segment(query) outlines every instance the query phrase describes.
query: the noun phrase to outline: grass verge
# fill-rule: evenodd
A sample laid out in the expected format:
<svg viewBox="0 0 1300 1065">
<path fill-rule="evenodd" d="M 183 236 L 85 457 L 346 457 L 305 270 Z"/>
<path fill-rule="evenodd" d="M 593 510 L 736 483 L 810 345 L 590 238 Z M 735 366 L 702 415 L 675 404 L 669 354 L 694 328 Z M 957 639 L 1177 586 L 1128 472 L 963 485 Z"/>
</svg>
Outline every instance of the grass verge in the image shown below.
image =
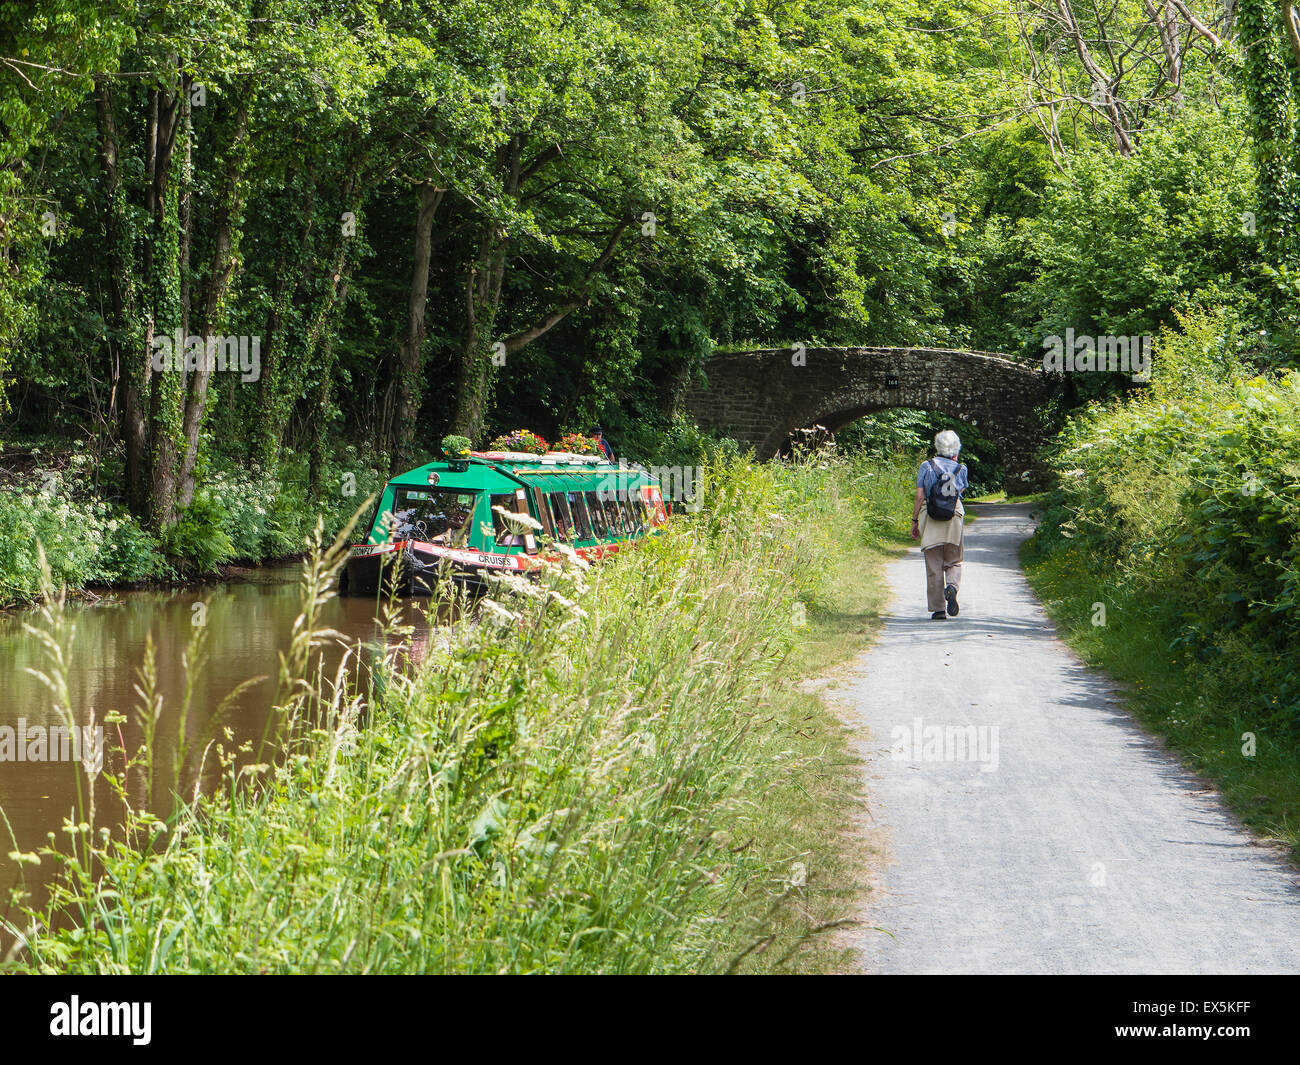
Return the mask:
<svg viewBox="0 0 1300 1065">
<path fill-rule="evenodd" d="M 915 461 L 902 455 L 877 463 L 860 461 L 840 470 L 824 489 L 838 516 L 839 544 L 827 554 L 824 585 L 805 611 L 808 626 L 800 628 L 790 659 L 790 683 L 785 696 L 801 773 L 788 777 L 770 797 L 772 813 L 763 846 L 774 853 L 782 847 L 802 855 L 811 868 L 807 890 L 796 907 L 779 916 L 784 927 L 773 941 L 799 942 L 799 949 L 773 970 L 810 973 L 850 971 L 856 966 L 842 937 L 806 933 L 830 931 L 856 911 L 866 882 L 861 842 L 848 827 L 859 815 L 862 793 L 861 761 L 851 748 L 852 733 L 820 692 L 799 681 L 817 680 L 871 646 L 890 593 L 882 578 L 883 565 L 910 545 L 909 524 Z"/>
</svg>

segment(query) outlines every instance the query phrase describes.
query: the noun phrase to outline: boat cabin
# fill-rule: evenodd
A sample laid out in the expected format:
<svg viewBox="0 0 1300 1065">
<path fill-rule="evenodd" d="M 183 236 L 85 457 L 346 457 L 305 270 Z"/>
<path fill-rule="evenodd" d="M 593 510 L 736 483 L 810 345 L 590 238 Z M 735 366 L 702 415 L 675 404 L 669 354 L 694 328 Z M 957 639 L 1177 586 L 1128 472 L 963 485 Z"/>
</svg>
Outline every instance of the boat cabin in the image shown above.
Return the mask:
<svg viewBox="0 0 1300 1065">
<path fill-rule="evenodd" d="M 391 479 L 381 495 L 364 543 L 353 545 L 340 580 L 340 594 L 375 596 L 385 582 L 395 581 L 398 594 L 432 594 L 446 578 L 470 587 L 480 585 L 485 572 L 526 572 L 537 569 L 550 541 L 565 543 L 588 560 L 604 557 L 664 526 L 667 513 L 658 482 L 643 469 L 616 466 L 600 458 L 557 452 L 536 455 L 513 452 L 472 452 L 464 458 L 431 462 Z"/>
</svg>

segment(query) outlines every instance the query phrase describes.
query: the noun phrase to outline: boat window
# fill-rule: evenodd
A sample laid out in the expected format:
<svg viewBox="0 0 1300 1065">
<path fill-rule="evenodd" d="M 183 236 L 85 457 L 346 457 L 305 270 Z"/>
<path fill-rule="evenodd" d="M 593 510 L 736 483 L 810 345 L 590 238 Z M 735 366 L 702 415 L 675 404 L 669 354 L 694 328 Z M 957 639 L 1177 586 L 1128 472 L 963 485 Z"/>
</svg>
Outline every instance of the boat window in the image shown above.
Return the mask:
<svg viewBox="0 0 1300 1065">
<path fill-rule="evenodd" d="M 622 503 L 626 512 L 630 532 L 635 535 L 641 533 L 644 529 L 646 524 L 643 506 L 637 489 L 631 488 L 625 494 Z"/>
<path fill-rule="evenodd" d="M 588 540 L 593 538 L 591 522 L 583 494 L 575 491 L 567 493 L 567 499 L 574 522 L 577 540 Z"/>
<path fill-rule="evenodd" d="M 554 521 L 544 492 L 535 485 L 530 485 L 528 490 L 532 508 L 542 525 L 541 535 L 553 537 L 555 533 Z"/>
<path fill-rule="evenodd" d="M 545 493 L 537 491 L 535 501 L 538 508 L 540 519 L 544 526 L 546 536 L 554 538 L 559 536 L 552 509 Z"/>
<path fill-rule="evenodd" d="M 650 515 L 648 507 L 638 488 L 629 491 L 628 502 L 629 509 L 636 533 L 643 533 L 650 525 Z"/>
<path fill-rule="evenodd" d="M 552 492 L 547 495 L 558 538 L 562 540 L 568 541 L 573 539 L 573 518 L 564 492 Z"/>
<path fill-rule="evenodd" d="M 465 542 L 478 496 L 478 492 L 450 489 L 397 487 L 391 512 L 392 536 L 393 541 L 412 539 L 428 543 L 458 545 Z"/>
<path fill-rule="evenodd" d="M 610 535 L 609 522 L 604 505 L 596 491 L 592 490 L 584 493 L 591 521 L 594 538 L 603 538 Z"/>
<path fill-rule="evenodd" d="M 495 541 L 498 546 L 525 546 L 525 539 L 522 534 L 512 533 L 501 515 L 495 508 L 500 507 L 508 511 L 513 512 L 516 506 L 515 497 L 511 494 L 492 494 L 490 500 Z"/>
<path fill-rule="evenodd" d="M 626 491 L 621 490 L 615 502 L 618 512 L 621 529 L 624 534 L 631 534 L 635 532 L 636 525 L 627 502 Z"/>
<path fill-rule="evenodd" d="M 619 493 L 613 489 L 604 494 L 604 507 L 608 520 L 611 535 L 623 535 L 629 532 L 626 517 L 626 513 L 619 500 Z"/>
</svg>

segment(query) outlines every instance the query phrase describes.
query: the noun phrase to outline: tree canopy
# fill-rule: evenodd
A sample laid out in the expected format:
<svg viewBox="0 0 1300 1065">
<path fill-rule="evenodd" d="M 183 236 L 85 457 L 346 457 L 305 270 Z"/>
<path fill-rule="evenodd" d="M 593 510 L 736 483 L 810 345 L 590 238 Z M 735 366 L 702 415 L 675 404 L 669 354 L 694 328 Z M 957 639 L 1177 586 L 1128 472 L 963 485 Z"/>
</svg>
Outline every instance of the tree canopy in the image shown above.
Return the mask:
<svg viewBox="0 0 1300 1065">
<path fill-rule="evenodd" d="M 273 470 L 290 455 L 307 455 L 314 491 L 329 453 L 346 443 L 392 470 L 414 463 L 451 430 L 478 441 L 522 423 L 553 434 L 603 420 L 615 435 L 664 419 L 664 397 L 718 346 L 777 342 L 947 345 L 1032 352 L 1045 331 L 1155 331 L 1192 303 L 1213 303 L 1265 326 L 1260 358 L 1290 359 L 1297 201 L 1297 20 L 1291 8 L 1244 2 L 1236 12 L 1170 0 L 1099 5 L 1078 0 L 843 3 L 667 0 L 207 0 L 203 3 L 37 0 L 0 3 L 0 341 L 8 435 L 52 432 L 92 439 L 103 488 L 158 531 L 176 523 L 214 463 Z"/>
</svg>

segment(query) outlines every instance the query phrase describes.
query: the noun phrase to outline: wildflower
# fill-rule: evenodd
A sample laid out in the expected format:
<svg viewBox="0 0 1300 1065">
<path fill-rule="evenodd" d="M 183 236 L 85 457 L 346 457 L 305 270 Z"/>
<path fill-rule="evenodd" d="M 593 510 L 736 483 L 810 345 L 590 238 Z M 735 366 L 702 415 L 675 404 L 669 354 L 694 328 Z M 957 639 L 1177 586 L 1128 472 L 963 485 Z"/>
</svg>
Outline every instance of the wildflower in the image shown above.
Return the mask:
<svg viewBox="0 0 1300 1065">
<path fill-rule="evenodd" d="M 494 587 L 523 598 L 534 598 L 541 594 L 540 589 L 532 582 L 526 578 L 510 573 L 503 572 L 499 574 L 484 573 L 484 580 Z"/>
<path fill-rule="evenodd" d="M 480 618 L 486 623 L 493 627 L 501 629 L 512 627 L 519 619 L 519 615 L 507 609 L 495 600 L 485 599 L 480 604 Z"/>
<path fill-rule="evenodd" d="M 590 569 L 590 564 L 571 547 L 566 544 L 556 542 L 553 546 L 555 551 L 567 562 L 581 570 L 586 570 Z"/>
<path fill-rule="evenodd" d="M 511 532 L 521 533 L 525 530 L 537 531 L 542 529 L 542 525 L 530 515 L 509 510 L 502 506 L 498 505 L 492 507 L 493 512 L 501 516 Z"/>
</svg>

